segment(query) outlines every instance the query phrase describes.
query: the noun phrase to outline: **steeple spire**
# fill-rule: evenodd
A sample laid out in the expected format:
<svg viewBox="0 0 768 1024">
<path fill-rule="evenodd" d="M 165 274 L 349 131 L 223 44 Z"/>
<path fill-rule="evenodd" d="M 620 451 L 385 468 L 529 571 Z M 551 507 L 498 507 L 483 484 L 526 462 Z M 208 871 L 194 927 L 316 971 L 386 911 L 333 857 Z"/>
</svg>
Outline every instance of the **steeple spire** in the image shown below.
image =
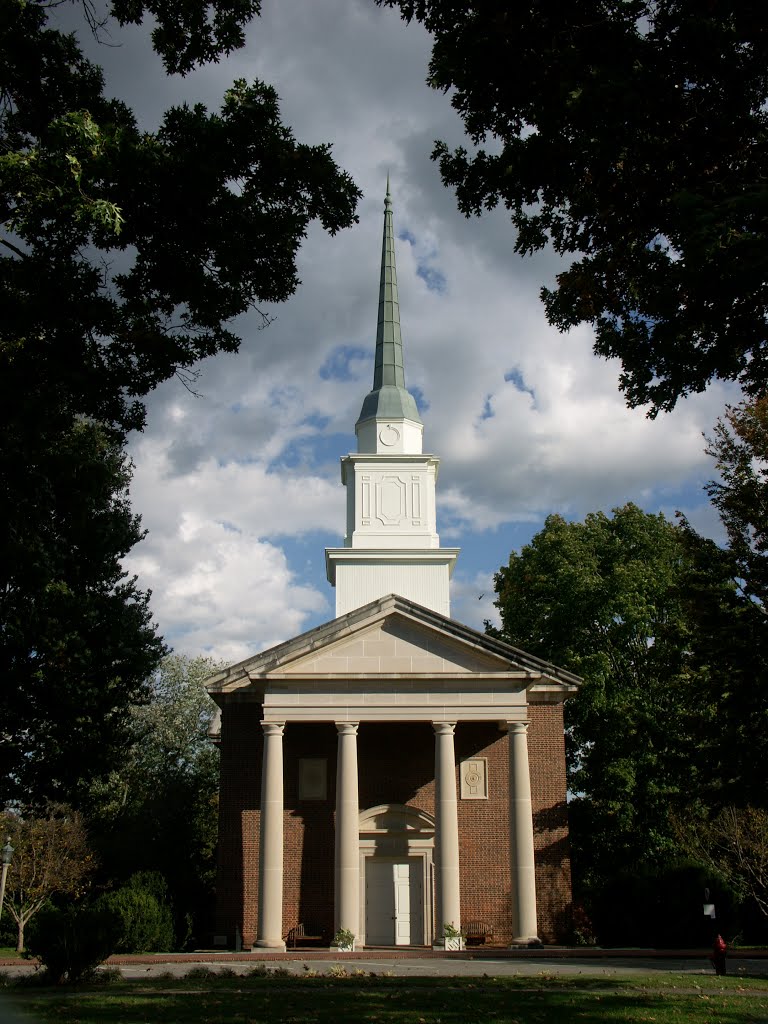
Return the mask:
<svg viewBox="0 0 768 1024">
<path fill-rule="evenodd" d="M 373 388 L 364 400 L 357 426 L 370 419 L 383 420 L 409 420 L 416 424 L 422 423 L 414 398 L 405 387 L 404 366 L 395 257 L 392 205 L 389 178 L 387 174 L 387 186 L 384 204 L 384 221 Z"/>
<path fill-rule="evenodd" d="M 388 175 L 385 202 L 377 336 L 373 389 L 366 397 L 356 426 L 357 450 L 341 459 L 342 480 L 347 490 L 347 525 L 343 548 L 326 548 L 326 568 L 329 581 L 336 589 L 336 611 L 337 617 L 391 593 L 397 594 L 446 616 L 450 615 L 449 580 L 459 550 L 441 547 L 437 531 L 435 490 L 439 461 L 434 455 L 422 453 L 423 427 L 414 398 L 405 387 L 394 247 L 392 208 Z"/>
<path fill-rule="evenodd" d="M 392 206 L 389 179 L 387 174 L 387 187 L 384 205 L 384 219 L 376 344 L 374 378 L 374 390 L 378 390 L 384 385 L 388 385 L 405 388 L 402 341 L 401 333 L 395 257 Z"/>
</svg>

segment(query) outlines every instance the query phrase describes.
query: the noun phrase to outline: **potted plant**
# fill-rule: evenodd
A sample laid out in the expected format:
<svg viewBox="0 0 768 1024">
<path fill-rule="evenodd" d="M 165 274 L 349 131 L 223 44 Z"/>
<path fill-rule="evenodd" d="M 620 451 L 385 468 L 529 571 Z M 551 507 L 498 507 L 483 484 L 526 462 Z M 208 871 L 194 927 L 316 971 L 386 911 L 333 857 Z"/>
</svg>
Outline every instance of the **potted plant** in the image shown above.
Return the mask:
<svg viewBox="0 0 768 1024">
<path fill-rule="evenodd" d="M 445 923 L 443 931 L 444 943 L 444 947 L 446 951 L 460 951 L 465 949 L 465 935 L 460 926 L 456 926 L 452 923 Z"/>
<path fill-rule="evenodd" d="M 341 928 L 334 935 L 331 948 L 339 952 L 353 952 L 355 947 L 355 935 L 349 929 Z"/>
</svg>

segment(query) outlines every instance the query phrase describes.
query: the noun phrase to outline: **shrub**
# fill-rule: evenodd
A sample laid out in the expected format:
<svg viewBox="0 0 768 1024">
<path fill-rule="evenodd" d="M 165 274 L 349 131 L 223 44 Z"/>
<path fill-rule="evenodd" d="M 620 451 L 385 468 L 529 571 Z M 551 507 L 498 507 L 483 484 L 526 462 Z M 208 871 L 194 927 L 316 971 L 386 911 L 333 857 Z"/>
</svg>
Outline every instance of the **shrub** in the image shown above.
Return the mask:
<svg viewBox="0 0 768 1024">
<path fill-rule="evenodd" d="M 27 944 L 27 952 L 39 958 L 45 969 L 47 979 L 56 984 L 77 982 L 91 976 L 99 964 L 103 963 L 114 950 L 119 934 L 119 921 L 107 908 L 94 905 L 88 906 L 72 904 L 63 909 L 52 905 L 42 908 L 33 919 Z"/>
<path fill-rule="evenodd" d="M 97 906 L 110 912 L 119 920 L 119 935 L 115 951 L 127 953 L 140 952 L 162 952 L 172 949 L 174 941 L 172 913 L 169 907 L 160 903 L 156 897 L 149 892 L 129 886 L 104 894 L 97 900 Z"/>
</svg>

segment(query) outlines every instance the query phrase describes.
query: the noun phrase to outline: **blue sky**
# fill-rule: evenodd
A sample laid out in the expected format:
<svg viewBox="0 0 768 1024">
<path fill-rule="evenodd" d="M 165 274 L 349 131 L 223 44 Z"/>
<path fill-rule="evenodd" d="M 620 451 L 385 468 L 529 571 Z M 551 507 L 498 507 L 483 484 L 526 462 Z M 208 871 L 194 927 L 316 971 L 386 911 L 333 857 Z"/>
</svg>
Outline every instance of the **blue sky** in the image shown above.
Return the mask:
<svg viewBox="0 0 768 1024">
<path fill-rule="evenodd" d="M 332 238 L 314 227 L 299 255 L 301 286 L 291 301 L 267 311 L 276 319 L 265 331 L 247 316 L 237 323 L 244 341 L 240 352 L 204 362 L 196 397 L 172 380 L 150 397 L 147 429 L 130 442 L 135 466 L 132 501 L 149 533 L 125 563 L 152 592 L 152 606 L 161 631 L 174 649 L 234 661 L 333 617 L 334 593 L 325 581 L 324 547 L 337 545 L 344 529 L 344 501 L 338 458 L 354 448 L 354 423 L 372 380 L 384 192 L 387 173 L 391 176 L 407 384 L 419 401 L 425 425 L 425 448 L 441 457 L 437 521 L 443 544 L 462 547 L 452 590 L 453 616 L 479 628 L 493 613 L 492 574 L 555 512 L 576 518 L 632 500 L 649 511 L 683 509 L 705 533 L 718 529 L 701 487 L 714 471 L 701 439 L 736 394 L 720 384 L 651 422 L 642 410 L 627 410 L 618 391 L 618 366 L 594 358 L 588 329 L 561 335 L 546 324 L 538 289 L 553 282 L 561 262 L 549 252 L 524 261 L 513 253 L 513 230 L 502 209 L 470 221 L 459 214 L 429 155 L 436 137 L 457 145 L 466 140 L 447 97 L 425 86 L 430 47 L 427 34 L 367 0 L 264 0 L 264 16 L 253 24 L 245 50 L 184 78 L 166 79 L 147 42 L 147 28 L 113 29 L 109 48 L 82 39 L 107 70 L 107 88 L 134 105 L 145 127 L 155 128 L 165 108 L 182 100 L 216 107 L 233 79 L 260 77 L 277 87 L 284 119 L 306 143 L 332 142 L 335 157 L 363 189 L 359 225 Z"/>
</svg>

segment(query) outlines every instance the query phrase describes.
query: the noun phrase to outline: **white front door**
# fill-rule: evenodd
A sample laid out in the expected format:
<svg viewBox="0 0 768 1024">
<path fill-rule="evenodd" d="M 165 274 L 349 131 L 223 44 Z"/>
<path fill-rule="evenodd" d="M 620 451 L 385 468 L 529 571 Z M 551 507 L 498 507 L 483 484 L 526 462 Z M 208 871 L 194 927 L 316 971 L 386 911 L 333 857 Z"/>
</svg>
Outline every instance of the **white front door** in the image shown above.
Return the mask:
<svg viewBox="0 0 768 1024">
<path fill-rule="evenodd" d="M 370 945 L 401 945 L 422 944 L 423 937 L 423 858 L 416 857 L 401 861 L 368 858 L 366 862 L 366 943 Z"/>
<path fill-rule="evenodd" d="M 395 929 L 394 933 L 396 945 L 411 945 L 411 862 L 393 864 L 394 901 L 395 913 Z"/>
</svg>

